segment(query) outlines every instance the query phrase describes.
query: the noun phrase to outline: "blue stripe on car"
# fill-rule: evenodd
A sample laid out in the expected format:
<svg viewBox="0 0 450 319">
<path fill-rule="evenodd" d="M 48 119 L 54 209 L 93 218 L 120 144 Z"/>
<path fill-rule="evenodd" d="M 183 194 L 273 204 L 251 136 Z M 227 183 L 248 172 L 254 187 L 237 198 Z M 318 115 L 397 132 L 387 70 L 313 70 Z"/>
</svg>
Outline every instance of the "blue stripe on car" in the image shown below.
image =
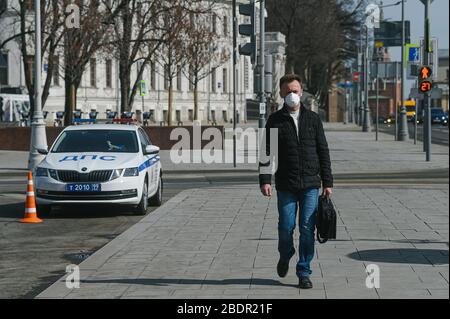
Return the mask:
<svg viewBox="0 0 450 319">
<path fill-rule="evenodd" d="M 139 172 L 140 172 L 150 167 L 156 163 L 160 160 L 160 156 L 155 156 L 147 160 L 138 167 Z"/>
</svg>

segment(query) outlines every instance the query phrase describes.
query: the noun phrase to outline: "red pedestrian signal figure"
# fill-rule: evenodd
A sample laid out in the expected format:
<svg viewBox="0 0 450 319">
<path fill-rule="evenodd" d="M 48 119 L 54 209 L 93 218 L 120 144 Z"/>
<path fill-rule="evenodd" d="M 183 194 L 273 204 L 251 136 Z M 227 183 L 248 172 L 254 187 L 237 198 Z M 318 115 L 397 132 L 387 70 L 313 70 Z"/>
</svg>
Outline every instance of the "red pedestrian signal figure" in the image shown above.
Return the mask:
<svg viewBox="0 0 450 319">
<path fill-rule="evenodd" d="M 422 69 L 421 67 L 420 73 L 421 79 L 426 80 L 424 79 L 428 79 L 431 75 L 431 69 L 428 67 L 423 67 Z"/>
</svg>

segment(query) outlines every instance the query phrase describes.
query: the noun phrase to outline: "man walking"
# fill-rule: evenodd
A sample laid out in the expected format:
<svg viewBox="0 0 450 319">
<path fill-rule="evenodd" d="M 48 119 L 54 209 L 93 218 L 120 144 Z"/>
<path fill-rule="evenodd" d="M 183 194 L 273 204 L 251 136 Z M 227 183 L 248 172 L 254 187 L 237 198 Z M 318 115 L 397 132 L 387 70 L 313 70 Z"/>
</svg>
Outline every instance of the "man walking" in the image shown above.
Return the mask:
<svg viewBox="0 0 450 319">
<path fill-rule="evenodd" d="M 289 262 L 295 253 L 293 235 L 296 224 L 297 211 L 299 207 L 299 228 L 300 232 L 299 249 L 299 259 L 296 266 L 296 273 L 299 279 L 299 287 L 303 289 L 312 288 L 312 283 L 309 277 L 312 272 L 310 264 L 314 256 L 315 231 L 316 213 L 319 191 L 322 185 L 322 195 L 328 196 L 332 195 L 333 180 L 328 146 L 320 117 L 315 113 L 307 109 L 300 101 L 302 93 L 302 85 L 300 77 L 294 74 L 287 74 L 280 79 L 280 94 L 284 101 L 283 108 L 269 116 L 265 129 L 266 156 L 270 155 L 270 129 L 278 129 L 277 169 L 275 175 L 275 182 L 279 217 L 278 228 L 278 249 L 280 256 L 277 268 L 279 277 L 285 277 L 289 268 Z M 268 157 L 267 161 L 259 163 L 260 169 L 259 179 L 261 192 L 265 196 L 272 196 L 271 178 L 272 174 L 263 170 L 274 164 L 272 158 Z"/>
</svg>

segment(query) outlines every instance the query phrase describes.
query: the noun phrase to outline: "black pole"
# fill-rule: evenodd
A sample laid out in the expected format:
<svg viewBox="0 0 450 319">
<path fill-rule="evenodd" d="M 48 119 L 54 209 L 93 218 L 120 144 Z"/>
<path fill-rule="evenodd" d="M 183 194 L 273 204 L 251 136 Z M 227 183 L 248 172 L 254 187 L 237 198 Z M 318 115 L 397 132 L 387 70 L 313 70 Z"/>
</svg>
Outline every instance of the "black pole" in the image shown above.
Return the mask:
<svg viewBox="0 0 450 319">
<path fill-rule="evenodd" d="M 426 161 L 431 161 L 431 109 L 430 111 L 431 103 L 431 97 L 430 92 L 426 92 L 424 98 L 424 107 L 426 107 L 426 141 L 424 138 L 424 142 L 426 143 Z M 429 52 L 431 52 L 430 43 L 430 25 L 429 10 L 430 0 L 425 0 L 425 34 L 424 39 L 425 45 L 424 43 L 425 50 L 424 59 L 424 63 L 427 67 L 430 63 L 429 59 L 430 57 Z M 434 70 L 436 72 L 438 71 Z"/>
<path fill-rule="evenodd" d="M 237 51 L 236 53 L 237 41 L 237 32 L 236 27 L 237 23 L 236 0 L 233 0 L 232 3 L 233 9 L 232 7 L 233 17 L 233 166 L 236 167 L 236 117 L 237 119 L 236 112 L 236 63 L 237 57 L 236 58 Z"/>
</svg>

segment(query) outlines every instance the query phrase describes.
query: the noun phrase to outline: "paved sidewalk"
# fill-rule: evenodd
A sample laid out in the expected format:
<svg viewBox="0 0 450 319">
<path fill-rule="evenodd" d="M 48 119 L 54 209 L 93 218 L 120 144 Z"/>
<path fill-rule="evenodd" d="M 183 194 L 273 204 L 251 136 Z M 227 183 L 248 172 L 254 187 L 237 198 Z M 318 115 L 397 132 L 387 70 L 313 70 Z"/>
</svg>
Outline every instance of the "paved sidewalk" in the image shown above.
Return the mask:
<svg viewBox="0 0 450 319">
<path fill-rule="evenodd" d="M 291 268 L 288 277 L 281 279 L 276 276 L 277 248 L 277 228 L 276 197 L 264 199 L 255 185 L 245 186 L 186 190 L 171 199 L 164 205 L 109 243 L 81 264 L 81 283 L 79 289 L 67 289 L 63 277 L 36 298 L 272 298 L 449 298 L 448 237 L 448 186 L 408 187 L 362 187 L 346 186 L 336 187 L 334 201 L 339 214 L 338 225 L 338 239 L 322 245 L 317 243 L 312 277 L 315 287 L 309 291 L 296 289 L 295 264 L 296 255 L 291 261 Z M 377 289 L 367 289 L 365 268 L 370 263 L 380 267 L 381 287 Z"/>
</svg>

